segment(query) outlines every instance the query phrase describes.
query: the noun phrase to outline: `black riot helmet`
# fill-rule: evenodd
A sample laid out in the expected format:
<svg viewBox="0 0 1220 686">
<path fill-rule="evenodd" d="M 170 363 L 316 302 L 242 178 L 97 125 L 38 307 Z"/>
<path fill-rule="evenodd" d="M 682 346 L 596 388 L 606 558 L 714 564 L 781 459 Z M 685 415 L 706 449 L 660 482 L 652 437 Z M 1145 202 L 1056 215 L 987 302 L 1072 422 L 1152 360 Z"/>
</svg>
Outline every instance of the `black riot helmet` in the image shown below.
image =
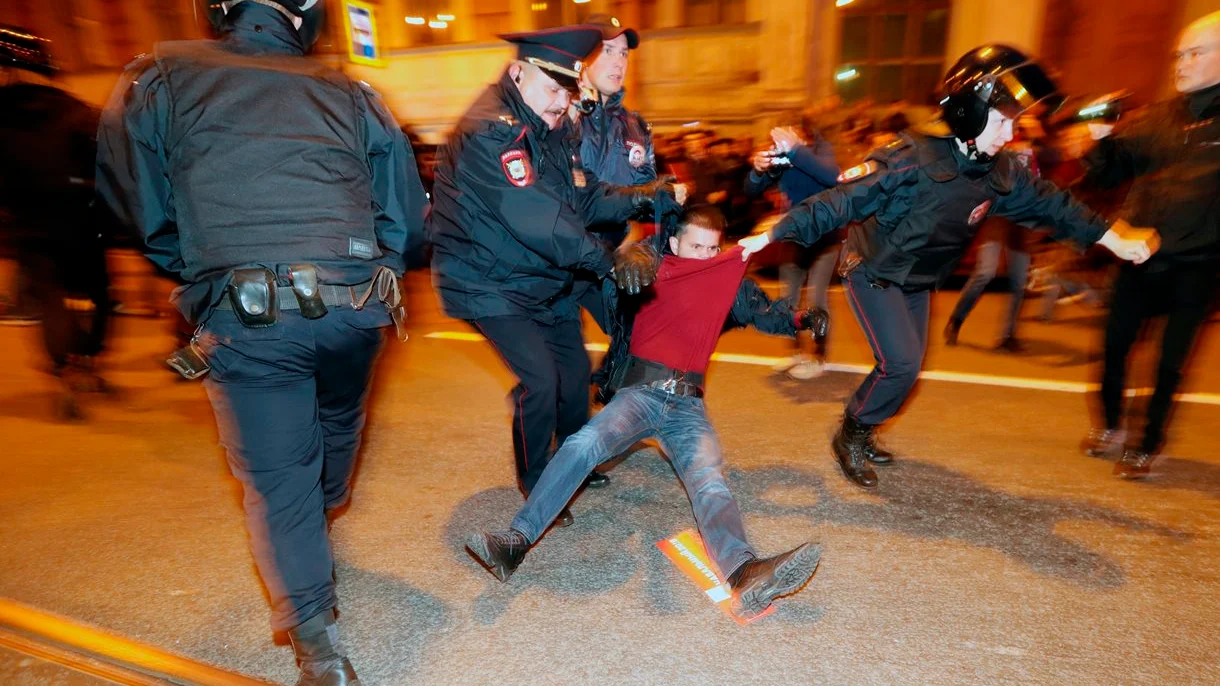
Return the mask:
<svg viewBox="0 0 1220 686">
<path fill-rule="evenodd" d="M 218 32 L 222 31 L 227 14 L 236 6 L 244 2 L 251 2 L 271 7 L 284 14 L 296 25 L 301 38 L 307 49 L 313 46 L 319 37 L 324 27 L 324 18 L 325 0 L 196 0 L 196 7 L 201 6 L 213 28 Z"/>
<path fill-rule="evenodd" d="M 52 63 L 49 49 L 50 41 L 21 28 L 7 25 L 0 25 L 0 67 L 9 67 L 22 69 L 51 77 L 57 71 Z"/>
<path fill-rule="evenodd" d="M 941 100 L 942 118 L 956 138 L 970 145 L 985 129 L 990 108 L 997 109 L 1006 116 L 1015 119 L 1023 112 L 1039 103 L 1044 103 L 1053 109 L 1063 102 L 1053 81 L 1036 61 L 1016 48 L 998 44 L 979 47 L 967 53 L 949 70 L 943 82 L 943 96 Z"/>
</svg>

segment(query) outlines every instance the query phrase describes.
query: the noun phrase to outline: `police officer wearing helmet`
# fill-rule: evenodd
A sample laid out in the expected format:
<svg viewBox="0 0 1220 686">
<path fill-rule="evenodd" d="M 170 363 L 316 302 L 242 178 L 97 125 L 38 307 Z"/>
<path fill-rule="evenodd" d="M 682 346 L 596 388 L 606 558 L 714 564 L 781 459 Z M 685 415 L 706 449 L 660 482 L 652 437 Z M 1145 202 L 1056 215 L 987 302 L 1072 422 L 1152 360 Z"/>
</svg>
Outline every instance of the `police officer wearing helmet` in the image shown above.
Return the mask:
<svg viewBox="0 0 1220 686">
<path fill-rule="evenodd" d="M 977 48 L 963 56 L 945 77 L 941 112 L 947 131 L 903 133 L 898 140 L 873 152 L 864 163 L 843 173 L 840 186 L 817 194 L 794 208 L 769 231 L 740 241 L 748 255 L 781 238 L 809 246 L 826 234 L 851 223 L 840 266 L 847 300 L 873 350 L 877 364 L 848 402 L 841 427 L 831 446 L 844 475 L 861 487 L 876 487 L 877 477 L 869 463 L 884 464 L 893 460 L 873 442 L 873 429 L 898 412 L 917 380 L 926 346 L 930 292 L 951 273 L 985 218 L 992 214 L 1054 228 L 1054 237 L 1086 246 L 1099 242 L 1123 259 L 1143 263 L 1155 249 L 1155 231 L 1144 230 L 1140 237 L 1124 238 L 1125 222 L 1110 224 L 1049 183 L 1035 177 L 1002 148 L 1012 137 L 1013 119 L 1036 104 L 1057 98 L 1053 83 L 1036 62 L 1012 47 L 993 45 Z"/>
<path fill-rule="evenodd" d="M 520 488 L 528 496 L 550 457 L 552 444 L 578 431 L 588 419 L 590 364 L 582 336 L 579 308 L 572 286 L 579 277 L 603 280 L 615 267 L 615 281 L 636 291 L 651 280 L 657 265 L 648 255 L 633 261 L 634 252 L 625 248 L 614 261 L 607 246 L 586 228 L 601 223 L 621 223 L 667 198 L 674 207 L 672 187 L 662 182 L 626 187 L 609 186 L 580 166 L 578 144 L 568 110 L 588 55 L 603 43 L 602 31 L 586 25 L 501 36 L 517 46 L 517 57 L 469 109 L 438 154 L 430 226 L 434 282 L 447 315 L 469 321 L 496 349 L 520 381 L 512 392 L 514 452 Z"/>
<path fill-rule="evenodd" d="M 1085 441 L 1085 453 L 1095 457 L 1119 457 L 1113 472 L 1122 479 L 1147 477 L 1164 443 L 1167 424 L 1189 354 L 1212 305 L 1220 247 L 1220 111 L 1220 14 L 1218 10 L 1191 23 L 1181 34 L 1175 52 L 1175 86 L 1180 96 L 1151 106 L 1141 120 L 1115 131 L 1113 125 L 1096 122 L 1088 124 L 1096 145 L 1083 160 L 1089 169 L 1085 181 L 1107 189 L 1132 182 L 1121 214 L 1136 222 L 1157 225 L 1163 240 L 1161 251 L 1144 265 L 1123 265 L 1114 283 L 1112 308 L 1106 326 L 1103 371 L 1100 393 L 1104 424 L 1096 428 Z M 1128 356 L 1147 318 L 1165 314 L 1154 393 L 1147 404 L 1141 440 L 1125 446 L 1123 423 Z M 1106 98 L 1081 111 L 1108 109 Z"/>
<path fill-rule="evenodd" d="M 205 3 L 221 39 L 162 43 L 127 67 L 98 129 L 97 191 L 118 216 L 140 230 L 149 259 L 183 280 L 174 297 L 179 308 L 197 327 L 192 358 L 178 363 L 192 377 L 212 368 L 205 382 L 231 469 L 244 488 L 247 525 L 255 560 L 270 596 L 273 629 L 288 632 L 301 669 L 301 686 L 358 684 L 335 625 L 334 564 L 328 538 L 328 519 L 346 502 L 365 416 L 364 402 L 385 326 L 401 322 L 398 281 L 405 267 L 405 256 L 422 242 L 426 201 L 410 147 L 388 110 L 373 90 L 305 56 L 322 28 L 322 1 L 241 0 Z"/>
</svg>

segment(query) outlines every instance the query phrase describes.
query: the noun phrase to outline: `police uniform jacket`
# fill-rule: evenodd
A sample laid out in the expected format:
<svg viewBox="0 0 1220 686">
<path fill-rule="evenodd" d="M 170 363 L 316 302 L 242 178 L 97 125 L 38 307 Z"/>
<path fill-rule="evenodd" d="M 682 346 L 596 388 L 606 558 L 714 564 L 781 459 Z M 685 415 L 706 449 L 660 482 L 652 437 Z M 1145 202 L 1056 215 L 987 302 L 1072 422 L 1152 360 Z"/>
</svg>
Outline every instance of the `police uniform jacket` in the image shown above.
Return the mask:
<svg viewBox="0 0 1220 686">
<path fill-rule="evenodd" d="M 1114 187 L 1134 178 L 1121 213 L 1132 225 L 1155 227 L 1161 236 L 1161 247 L 1145 266 L 1150 270 L 1166 269 L 1176 262 L 1214 260 L 1220 252 L 1220 85 L 1206 90 L 1152 106 L 1145 116 L 1120 135 L 1104 138 L 1084 160 L 1089 169 L 1086 179 L 1103 187 Z"/>
<path fill-rule="evenodd" d="M 523 101 L 507 70 L 498 82 L 488 87 L 465 115 L 438 154 L 429 233 L 433 248 L 432 275 L 446 314 L 468 320 L 494 316 L 527 316 L 543 323 L 578 318 L 578 307 L 571 295 L 575 270 L 586 270 L 602 278 L 613 268 L 608 250 L 585 227 L 600 222 L 624 222 L 634 211 L 632 200 L 579 166 L 575 131 L 565 116 L 563 127 L 553 130 Z"/>
<path fill-rule="evenodd" d="M 627 110 L 623 105 L 625 91 L 621 90 L 595 106 L 593 112 L 580 118 L 580 157 L 584 168 L 606 183 L 618 186 L 633 186 L 647 184 L 657 179 L 656 163 L 650 126 L 639 113 Z M 623 222 L 591 226 L 590 230 L 612 235 L 618 243 L 628 230 Z"/>
<path fill-rule="evenodd" d="M 642 116 L 623 107 L 624 91 L 620 90 L 602 103 L 598 103 L 592 113 L 580 117 L 581 144 L 580 148 L 581 160 L 585 168 L 593 173 L 604 182 L 619 186 L 631 186 L 649 183 L 657 179 L 656 164 L 651 129 Z"/>
<path fill-rule="evenodd" d="M 371 88 L 304 56 L 306 47 L 288 20 L 273 8 L 244 2 L 231 10 L 227 33 L 218 41 L 163 42 L 128 66 L 102 118 L 98 135 L 97 185 L 100 196 L 124 222 L 140 230 L 149 259 L 186 282 L 174 295 L 178 307 L 191 321 L 200 321 L 223 294 L 232 269 L 261 266 L 275 271 L 285 286 L 289 264 L 308 263 L 317 266 L 322 283 L 352 285 L 367 282 L 382 265 L 401 275 L 406 253 L 422 245 L 427 203 L 411 149 L 389 111 Z"/>
<path fill-rule="evenodd" d="M 787 238 L 808 246 L 826 234 L 856 221 L 849 229 L 843 268 L 860 267 L 871 280 L 913 290 L 935 287 L 950 274 L 987 216 L 996 215 L 1051 228 L 1054 238 L 1074 241 L 1085 248 L 1101 238 L 1109 224 L 1052 184 L 1037 178 L 1009 152 L 1002 152 L 987 164 L 967 159 L 958 149 L 954 139 L 907 131 L 898 140 L 871 153 L 865 163 L 844 172 L 837 187 L 812 196 L 785 215 L 771 231 L 772 240 Z"/>
</svg>

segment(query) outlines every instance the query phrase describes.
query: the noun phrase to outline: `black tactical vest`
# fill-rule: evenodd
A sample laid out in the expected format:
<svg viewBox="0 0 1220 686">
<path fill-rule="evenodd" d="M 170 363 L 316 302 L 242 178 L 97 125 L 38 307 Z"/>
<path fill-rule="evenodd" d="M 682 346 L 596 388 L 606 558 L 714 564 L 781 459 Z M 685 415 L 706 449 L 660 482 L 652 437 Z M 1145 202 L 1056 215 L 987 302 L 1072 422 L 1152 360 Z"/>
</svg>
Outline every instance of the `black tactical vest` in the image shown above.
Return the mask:
<svg viewBox="0 0 1220 686">
<path fill-rule="evenodd" d="M 158 43 L 153 54 L 167 86 L 172 105 L 164 141 L 173 196 L 170 203 L 178 225 L 185 268 L 182 276 L 191 282 L 244 266 L 262 265 L 274 269 L 277 265 L 301 262 L 320 264 L 375 259 L 381 255 L 375 235 L 371 188 L 363 127 L 357 101 L 359 86 L 338 72 L 301 56 L 241 55 L 208 40 Z"/>
</svg>

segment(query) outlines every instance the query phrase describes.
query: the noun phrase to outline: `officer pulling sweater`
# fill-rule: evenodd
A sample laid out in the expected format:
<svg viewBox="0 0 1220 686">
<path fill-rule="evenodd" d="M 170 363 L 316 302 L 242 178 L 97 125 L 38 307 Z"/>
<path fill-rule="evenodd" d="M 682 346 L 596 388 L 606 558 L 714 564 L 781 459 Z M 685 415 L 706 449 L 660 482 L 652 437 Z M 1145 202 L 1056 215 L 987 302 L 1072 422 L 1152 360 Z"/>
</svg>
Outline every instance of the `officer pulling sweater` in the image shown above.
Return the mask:
<svg viewBox="0 0 1220 686">
<path fill-rule="evenodd" d="M 876 365 L 849 401 L 841 427 L 831 446 L 844 475 L 861 487 L 876 487 L 877 477 L 869 463 L 886 464 L 893 460 L 873 442 L 873 429 L 898 412 L 918 378 L 926 346 L 930 292 L 948 276 L 969 245 L 983 219 L 992 214 L 1052 227 L 1056 238 L 1086 247 L 1098 242 L 1123 259 L 1141 263 L 1155 250 L 1155 231 L 1133 229 L 1120 221 L 1111 225 L 1048 182 L 1036 178 L 1002 149 L 1012 138 L 1013 122 L 1021 113 L 1041 103 L 1053 106 L 1058 98 L 1055 87 L 1038 64 L 1018 50 L 1002 45 L 983 46 L 963 56 L 944 78 L 941 116 L 948 130 L 931 133 L 905 132 L 898 141 L 873 152 L 864 163 L 844 172 L 841 185 L 806 200 L 783 217 L 769 232 L 741 240 L 747 257 L 774 240 L 787 239 L 806 245 L 853 221 L 839 266 L 847 299 L 873 351 Z M 1124 239 L 1124 233 L 1142 236 Z"/>
</svg>

